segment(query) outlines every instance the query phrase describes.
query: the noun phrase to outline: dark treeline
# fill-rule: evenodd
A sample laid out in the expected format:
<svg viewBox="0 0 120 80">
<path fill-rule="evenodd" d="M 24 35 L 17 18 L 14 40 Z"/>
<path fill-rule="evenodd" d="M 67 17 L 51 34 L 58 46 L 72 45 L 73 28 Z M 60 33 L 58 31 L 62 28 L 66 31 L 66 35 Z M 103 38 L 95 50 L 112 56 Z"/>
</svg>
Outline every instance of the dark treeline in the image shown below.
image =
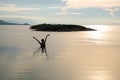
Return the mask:
<svg viewBox="0 0 120 80">
<path fill-rule="evenodd" d="M 32 29 L 36 31 L 59 31 L 57 32 L 64 31 L 96 31 L 94 29 L 83 27 L 85 26 L 78 25 L 64 24 L 47 24 L 43 23 L 45 24 L 40 24 L 31 26 L 30 29 Z"/>
</svg>

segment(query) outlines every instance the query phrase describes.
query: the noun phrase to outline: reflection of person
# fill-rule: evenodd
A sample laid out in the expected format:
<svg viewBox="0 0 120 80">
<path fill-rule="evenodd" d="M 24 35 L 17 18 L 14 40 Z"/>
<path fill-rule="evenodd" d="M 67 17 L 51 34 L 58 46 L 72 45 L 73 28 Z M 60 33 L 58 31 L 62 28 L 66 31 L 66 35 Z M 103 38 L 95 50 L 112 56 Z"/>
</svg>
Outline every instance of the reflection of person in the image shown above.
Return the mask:
<svg viewBox="0 0 120 80">
<path fill-rule="evenodd" d="M 41 49 L 41 53 L 45 53 L 45 56 L 48 57 L 46 49 L 46 47 L 44 48 L 40 47 L 34 51 L 33 54 L 34 55 L 40 52 Z"/>
<path fill-rule="evenodd" d="M 37 38 L 33 37 L 39 44 L 40 44 L 41 48 L 45 48 L 46 46 L 46 42 L 47 38 L 49 35 L 50 34 L 46 35 L 45 39 L 41 39 L 41 43 Z"/>
</svg>

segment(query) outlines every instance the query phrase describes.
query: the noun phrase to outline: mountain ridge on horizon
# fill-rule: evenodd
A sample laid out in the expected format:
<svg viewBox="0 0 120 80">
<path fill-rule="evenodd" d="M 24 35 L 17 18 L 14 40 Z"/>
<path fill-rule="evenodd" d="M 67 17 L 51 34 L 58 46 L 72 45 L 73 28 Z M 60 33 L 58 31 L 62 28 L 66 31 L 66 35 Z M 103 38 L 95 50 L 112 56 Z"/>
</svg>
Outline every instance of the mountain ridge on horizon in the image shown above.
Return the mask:
<svg viewBox="0 0 120 80">
<path fill-rule="evenodd" d="M 24 24 L 17 23 L 13 23 L 5 21 L 0 19 L 0 25 L 30 25 L 27 23 L 22 23 Z"/>
</svg>

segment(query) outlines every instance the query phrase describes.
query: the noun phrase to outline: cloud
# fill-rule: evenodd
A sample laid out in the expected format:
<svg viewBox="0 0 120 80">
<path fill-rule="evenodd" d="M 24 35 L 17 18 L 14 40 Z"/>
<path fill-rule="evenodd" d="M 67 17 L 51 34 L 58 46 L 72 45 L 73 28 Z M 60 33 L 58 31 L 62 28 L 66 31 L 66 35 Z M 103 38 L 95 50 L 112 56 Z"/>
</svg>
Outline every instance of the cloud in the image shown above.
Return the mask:
<svg viewBox="0 0 120 80">
<path fill-rule="evenodd" d="M 12 12 L 25 11 L 29 11 L 42 10 L 40 8 L 28 7 L 19 7 L 13 4 L 0 4 L 0 11 L 7 11 Z"/>
<path fill-rule="evenodd" d="M 65 10 L 64 11 L 68 9 L 72 9 L 70 8 L 75 9 L 88 8 L 100 8 L 109 12 L 110 12 L 110 15 L 115 16 L 115 14 L 114 13 L 118 11 L 120 11 L 119 7 L 120 9 L 120 0 L 61 0 L 66 3 L 66 7 L 64 8 Z"/>
<path fill-rule="evenodd" d="M 86 15 L 83 13 L 71 12 L 64 12 L 66 11 L 59 13 L 56 14 L 61 15 Z"/>
<path fill-rule="evenodd" d="M 68 8 L 86 8 L 90 7 L 101 8 L 111 8 L 120 7 L 120 0 L 61 0 L 65 2 L 66 2 Z"/>
<path fill-rule="evenodd" d="M 14 4 L 8 4 L 0 3 L 0 6 L 4 6 L 13 7 L 16 5 Z"/>
<path fill-rule="evenodd" d="M 107 9 L 103 9 L 109 11 L 110 13 L 110 15 L 115 16 L 115 14 L 114 13 L 120 10 L 119 8 L 115 8 L 109 9 L 111 8 L 105 8 Z"/>
<path fill-rule="evenodd" d="M 47 8 L 56 9 L 60 9 L 64 7 L 55 6 L 51 6 L 53 7 L 49 7 Z"/>
<path fill-rule="evenodd" d="M 24 16 L 12 15 L 1 15 L 0 18 L 7 18 L 7 19 L 11 18 L 16 19 L 20 18 L 21 19 L 25 19 L 30 20 L 28 19 L 35 20 L 42 20 L 46 18 L 35 16 Z"/>
</svg>

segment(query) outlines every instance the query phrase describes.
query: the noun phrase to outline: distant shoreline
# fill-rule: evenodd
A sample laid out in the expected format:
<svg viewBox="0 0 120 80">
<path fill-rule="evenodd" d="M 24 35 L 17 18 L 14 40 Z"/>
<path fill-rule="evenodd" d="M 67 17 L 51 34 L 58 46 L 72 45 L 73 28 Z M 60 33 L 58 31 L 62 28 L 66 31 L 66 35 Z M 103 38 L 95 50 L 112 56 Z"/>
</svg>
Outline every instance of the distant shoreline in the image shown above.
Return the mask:
<svg viewBox="0 0 120 80">
<path fill-rule="evenodd" d="M 7 22 L 3 20 L 0 20 L 0 25 L 31 25 L 27 23 L 19 24 L 21 23 L 13 23 Z"/>
<path fill-rule="evenodd" d="M 94 29 L 88 28 L 80 25 L 76 25 L 66 24 L 47 24 L 43 23 L 45 24 L 40 24 L 31 26 L 30 29 L 31 29 L 35 31 L 45 31 L 58 32 L 65 32 L 78 31 L 97 31 Z"/>
</svg>

